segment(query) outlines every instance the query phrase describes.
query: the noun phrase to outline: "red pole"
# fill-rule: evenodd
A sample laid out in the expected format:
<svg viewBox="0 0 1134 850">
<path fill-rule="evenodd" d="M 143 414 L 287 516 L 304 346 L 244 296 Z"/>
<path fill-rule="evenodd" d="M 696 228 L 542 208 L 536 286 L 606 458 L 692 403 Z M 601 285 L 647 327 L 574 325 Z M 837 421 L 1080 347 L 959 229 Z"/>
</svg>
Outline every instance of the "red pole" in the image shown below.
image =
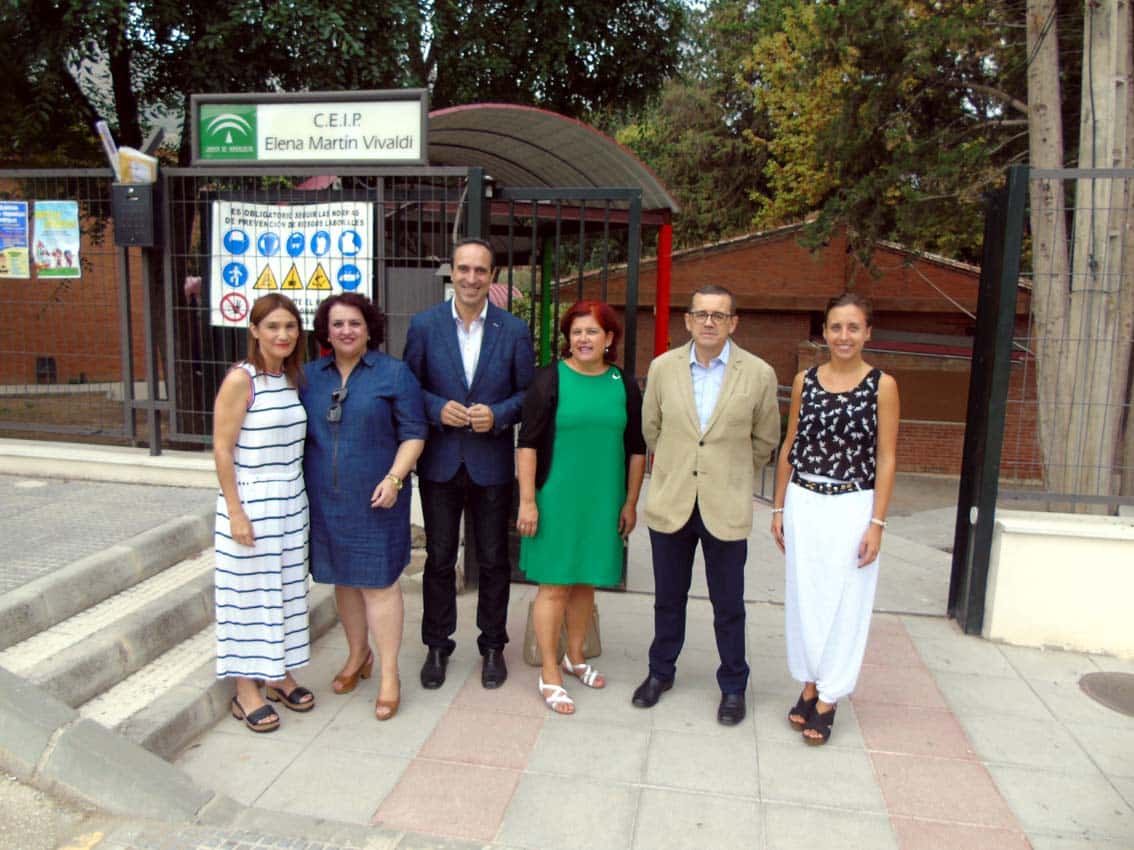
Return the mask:
<svg viewBox="0 0 1134 850">
<path fill-rule="evenodd" d="M 669 323 L 671 284 L 672 250 L 672 225 L 668 220 L 659 227 L 656 274 L 655 318 L 654 357 L 668 350 L 669 338 Z"/>
</svg>

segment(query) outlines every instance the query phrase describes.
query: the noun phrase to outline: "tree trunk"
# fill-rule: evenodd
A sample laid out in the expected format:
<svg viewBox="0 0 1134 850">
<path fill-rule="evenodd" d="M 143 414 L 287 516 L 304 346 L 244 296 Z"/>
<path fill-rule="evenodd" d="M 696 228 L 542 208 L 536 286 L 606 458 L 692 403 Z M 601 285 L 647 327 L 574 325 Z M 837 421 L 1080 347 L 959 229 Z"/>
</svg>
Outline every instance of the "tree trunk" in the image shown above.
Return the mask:
<svg viewBox="0 0 1134 850">
<path fill-rule="evenodd" d="M 1114 212 L 1121 217 L 1118 230 L 1122 235 L 1122 256 L 1120 268 L 1122 287 L 1118 339 L 1126 341 L 1127 356 L 1124 361 L 1128 373 L 1124 388 L 1126 404 L 1116 455 L 1117 464 L 1122 471 L 1119 477 L 1119 494 L 1128 498 L 1134 497 L 1134 343 L 1134 230 L 1134 179 L 1126 178 L 1116 188 L 1117 205 Z M 1124 146 L 1122 168 L 1134 168 L 1134 6 L 1128 1 L 1121 8 L 1114 30 L 1114 41 L 1120 57 L 1120 68 L 1125 72 L 1124 101 L 1119 101 L 1119 116 L 1115 126 L 1120 129 L 1120 137 Z M 1120 120 L 1124 110 L 1125 121 Z"/>
<path fill-rule="evenodd" d="M 1134 281 L 1122 277 L 1131 246 L 1129 241 L 1127 191 L 1119 178 L 1085 178 L 1077 180 L 1066 370 L 1073 395 L 1066 445 L 1073 447 L 1076 476 L 1069 479 L 1073 492 L 1101 496 L 1117 494 L 1120 482 L 1116 474 L 1123 406 L 1127 399 L 1127 376 L 1131 352 L 1131 313 L 1134 308 Z M 1130 6 L 1117 0 L 1086 3 L 1083 84 L 1080 117 L 1080 169 L 1122 168 L 1130 164 L 1127 110 L 1130 85 Z"/>
<path fill-rule="evenodd" d="M 1031 222 L 1033 261 L 1033 352 L 1037 369 L 1038 419 L 1046 489 L 1057 492 L 1063 488 L 1066 468 L 1066 445 L 1058 435 L 1065 432 L 1066 411 L 1059 403 L 1061 344 L 1064 334 L 1068 272 L 1064 187 L 1062 181 L 1047 179 L 1031 182 Z M 1058 36 L 1055 0 L 1028 0 L 1026 26 L 1028 54 L 1033 57 L 1027 74 L 1030 163 L 1033 169 L 1055 169 L 1063 167 L 1063 136 L 1059 74 Z"/>
</svg>

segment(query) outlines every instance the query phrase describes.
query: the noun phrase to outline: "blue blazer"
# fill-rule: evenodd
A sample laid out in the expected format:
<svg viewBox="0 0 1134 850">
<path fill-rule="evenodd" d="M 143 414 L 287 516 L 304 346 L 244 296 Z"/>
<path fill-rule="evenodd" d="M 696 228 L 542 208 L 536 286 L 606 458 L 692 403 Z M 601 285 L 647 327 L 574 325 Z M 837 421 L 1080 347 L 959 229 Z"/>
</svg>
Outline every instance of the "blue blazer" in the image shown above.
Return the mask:
<svg viewBox="0 0 1134 850">
<path fill-rule="evenodd" d="M 417 463 L 418 476 L 437 483 L 451 480 L 463 462 L 472 481 L 481 486 L 504 484 L 514 479 L 514 449 L 513 426 L 519 422 L 525 393 L 534 373 L 534 353 L 526 323 L 489 302 L 478 363 L 471 386 L 467 384 L 450 301 L 445 302 L 414 315 L 409 326 L 403 359 L 422 385 L 429 430 L 425 448 Z M 441 425 L 440 410 L 451 399 L 468 406 L 481 403 L 491 407 L 495 424 L 491 432 L 484 433 Z"/>
</svg>

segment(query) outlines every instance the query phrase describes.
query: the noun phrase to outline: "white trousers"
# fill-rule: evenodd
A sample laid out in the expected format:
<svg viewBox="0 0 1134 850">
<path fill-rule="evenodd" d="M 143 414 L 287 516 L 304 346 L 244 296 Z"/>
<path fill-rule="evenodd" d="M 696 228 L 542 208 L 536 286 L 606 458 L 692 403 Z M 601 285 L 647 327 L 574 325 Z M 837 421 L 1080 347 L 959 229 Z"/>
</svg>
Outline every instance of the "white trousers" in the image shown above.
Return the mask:
<svg viewBox="0 0 1134 850">
<path fill-rule="evenodd" d="M 798 682 L 817 682 L 820 701 L 832 704 L 853 692 L 864 656 L 878 575 L 878 559 L 862 568 L 858 567 L 858 549 L 872 516 L 873 490 L 826 496 L 790 483 L 786 494 L 783 522 L 786 555 L 785 628 L 789 672 Z"/>
</svg>

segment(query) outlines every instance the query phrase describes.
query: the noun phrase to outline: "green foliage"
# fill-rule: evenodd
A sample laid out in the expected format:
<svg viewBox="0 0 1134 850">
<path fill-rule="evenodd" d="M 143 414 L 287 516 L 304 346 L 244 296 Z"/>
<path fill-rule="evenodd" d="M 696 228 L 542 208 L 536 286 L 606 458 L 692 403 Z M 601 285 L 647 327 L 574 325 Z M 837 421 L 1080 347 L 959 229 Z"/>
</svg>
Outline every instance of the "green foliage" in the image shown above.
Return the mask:
<svg viewBox="0 0 1134 850">
<path fill-rule="evenodd" d="M 674 219 L 674 242 L 677 247 L 697 245 L 748 230 L 757 209 L 751 197 L 752 186 L 764 185 L 761 169 L 766 157 L 760 154 L 754 156 L 741 127 L 728 125 L 721 101 L 710 91 L 694 83 L 676 80 L 668 83 L 657 101 L 641 113 L 637 119 L 616 132 L 616 139 L 654 169 L 681 207 Z"/>
<path fill-rule="evenodd" d="M 1026 116 L 1018 109 L 1023 90 L 1021 45 L 1011 39 L 1003 6 L 995 2 L 900 2 L 896 0 L 850 0 L 832 5 L 795 0 L 783 4 L 778 26 L 760 35 L 745 66 L 752 75 L 751 95 L 770 120 L 770 132 L 751 135 L 754 151 L 768 156 L 766 189 L 756 188 L 757 226 L 768 227 L 818 214 L 806 233 L 811 244 L 821 244 L 837 226 L 846 226 L 856 247 L 867 251 L 874 240 L 887 237 L 914 247 L 964 259 L 978 258 L 981 235 L 980 194 L 1001 179 L 1004 165 L 1027 154 Z"/>
<path fill-rule="evenodd" d="M 120 144 L 140 146 L 149 124 L 164 116 L 187 114 L 190 93 L 431 87 L 434 107 L 489 100 L 538 105 L 575 116 L 624 104 L 639 104 L 652 95 L 675 66 L 686 11 L 679 0 L 547 4 L 530 0 L 385 0 L 289 0 L 285 3 L 263 3 L 258 0 L 8 0 L 0 29 L 7 50 L 0 63 L 9 84 L 0 95 L 8 123 L 0 158 L 10 163 L 98 163 L 102 157 L 90 126 L 100 113 L 109 119 Z M 189 133 L 182 133 L 180 161 L 189 160 Z"/>
<path fill-rule="evenodd" d="M 575 117 L 644 103 L 675 68 L 687 11 L 680 0 L 624 0 L 614 3 L 591 0 L 550 4 L 539 0 L 489 0 L 477 3 L 436 0 L 429 25 L 434 39 L 430 51 L 436 76 L 431 101 L 437 108 L 466 102 L 489 101 L 535 105 Z"/>
<path fill-rule="evenodd" d="M 712 0 L 690 28 L 679 76 L 668 81 L 656 99 L 611 127 L 618 141 L 633 151 L 654 169 L 683 209 L 674 219 L 674 242 L 676 247 L 693 246 L 750 230 L 757 207 L 750 194 L 767 183 L 762 173 L 767 156 L 753 150 L 747 138 L 754 132 L 767 132 L 767 118 L 755 109 L 747 81 L 742 73 L 742 64 L 767 15 L 764 3 L 752 10 L 752 4 L 730 0 Z"/>
</svg>

